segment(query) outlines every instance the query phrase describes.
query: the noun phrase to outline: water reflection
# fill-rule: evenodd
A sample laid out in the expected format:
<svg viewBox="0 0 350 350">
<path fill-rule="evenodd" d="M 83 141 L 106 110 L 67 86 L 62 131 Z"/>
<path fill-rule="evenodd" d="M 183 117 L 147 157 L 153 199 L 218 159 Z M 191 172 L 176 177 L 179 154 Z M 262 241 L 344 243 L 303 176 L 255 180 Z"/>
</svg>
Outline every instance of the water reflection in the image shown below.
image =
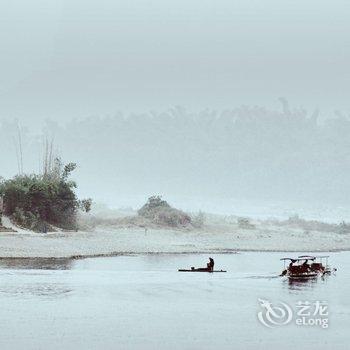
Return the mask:
<svg viewBox="0 0 350 350">
<path fill-rule="evenodd" d="M 283 284 L 285 288 L 286 286 L 289 290 L 296 291 L 300 291 L 308 289 L 312 289 L 316 287 L 319 280 L 319 279 L 316 275 L 316 277 L 305 279 L 290 279 L 288 278 L 284 279 Z"/>
<path fill-rule="evenodd" d="M 298 279 L 294 279 L 284 278 L 283 282 L 284 286 L 293 291 L 301 291 L 309 289 L 312 289 L 320 285 L 328 283 L 330 278 L 334 277 L 335 274 L 324 274 L 326 275 L 311 277 L 313 278 L 302 279 L 304 278 Z"/>
<path fill-rule="evenodd" d="M 30 269 L 51 270 L 69 270 L 72 268 L 73 260 L 68 258 L 4 258 L 0 260 L 0 268 L 9 269 Z"/>
<path fill-rule="evenodd" d="M 35 296 L 44 297 L 55 297 L 64 296 L 72 291 L 72 286 L 69 284 L 62 283 L 64 276 L 58 271 L 71 270 L 73 266 L 73 259 L 61 258 L 56 259 L 50 258 L 5 258 L 0 260 L 0 277 L 2 281 L 0 285 L 0 295 L 7 297 L 18 297 L 22 298 Z"/>
</svg>

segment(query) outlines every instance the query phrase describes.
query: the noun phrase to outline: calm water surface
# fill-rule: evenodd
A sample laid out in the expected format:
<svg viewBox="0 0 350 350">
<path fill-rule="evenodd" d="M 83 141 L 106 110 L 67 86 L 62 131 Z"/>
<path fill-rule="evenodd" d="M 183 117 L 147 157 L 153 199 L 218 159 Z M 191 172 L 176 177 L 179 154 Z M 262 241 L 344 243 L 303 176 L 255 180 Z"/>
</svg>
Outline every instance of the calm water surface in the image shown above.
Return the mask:
<svg viewBox="0 0 350 350">
<path fill-rule="evenodd" d="M 126 256 L 80 260 L 0 260 L 0 350 L 35 349 L 219 349 L 342 349 L 350 349 L 350 304 L 349 300 L 350 282 L 350 252 L 331 253 L 330 263 L 339 269 L 335 275 L 313 281 L 292 284 L 285 279 L 276 277 L 283 267 L 278 259 L 284 256 L 280 253 L 260 253 L 218 254 L 214 256 L 217 268 L 227 269 L 228 273 L 179 273 L 176 269 L 205 265 L 208 255 L 164 255 Z M 311 302 L 313 312 L 313 302 L 322 301 L 327 305 L 329 328 L 295 324 L 298 301 Z M 282 301 L 292 308 L 293 318 L 289 324 L 269 328 L 261 324 L 257 315 L 264 310 L 257 299 L 264 299 L 275 305 Z"/>
</svg>

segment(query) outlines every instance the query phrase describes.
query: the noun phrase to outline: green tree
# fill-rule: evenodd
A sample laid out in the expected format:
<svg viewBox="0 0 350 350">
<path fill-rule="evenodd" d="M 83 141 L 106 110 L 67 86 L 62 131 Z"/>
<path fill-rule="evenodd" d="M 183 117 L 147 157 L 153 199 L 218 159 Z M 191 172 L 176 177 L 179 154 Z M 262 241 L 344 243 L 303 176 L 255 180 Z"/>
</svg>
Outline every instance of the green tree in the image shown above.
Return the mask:
<svg viewBox="0 0 350 350">
<path fill-rule="evenodd" d="M 4 213 L 9 216 L 20 225 L 31 229 L 40 230 L 45 224 L 49 224 L 63 228 L 70 229 L 76 228 L 76 216 L 78 209 L 90 211 L 92 202 L 91 198 L 79 201 L 75 193 L 76 183 L 68 180 L 69 175 L 76 167 L 76 163 L 69 163 L 63 167 L 60 159 L 56 159 L 55 164 L 50 173 L 46 173 L 43 175 L 20 175 L 9 180 L 0 182 L 0 194 L 3 198 L 4 204 Z"/>
</svg>

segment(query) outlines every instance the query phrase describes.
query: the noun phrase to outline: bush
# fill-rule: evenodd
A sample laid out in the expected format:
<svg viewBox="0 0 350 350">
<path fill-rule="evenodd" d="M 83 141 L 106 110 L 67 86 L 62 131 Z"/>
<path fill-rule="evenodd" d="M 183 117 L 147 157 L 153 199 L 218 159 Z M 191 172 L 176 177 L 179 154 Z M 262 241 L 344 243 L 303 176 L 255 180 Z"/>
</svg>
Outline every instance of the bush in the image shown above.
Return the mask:
<svg viewBox="0 0 350 350">
<path fill-rule="evenodd" d="M 200 228 L 202 228 L 204 226 L 206 219 L 206 218 L 205 214 L 201 211 L 199 211 L 197 215 L 193 216 L 192 219 L 193 226 Z"/>
<path fill-rule="evenodd" d="M 247 218 L 238 218 L 237 222 L 239 227 L 239 228 L 244 229 L 254 229 L 255 227 L 255 225 L 251 223 L 249 219 Z"/>
<path fill-rule="evenodd" d="M 47 173 L 43 175 L 23 175 L 17 176 L 10 180 L 0 182 L 0 193 L 3 197 L 4 205 L 4 214 L 9 216 L 19 225 L 37 231 L 45 231 L 51 225 L 66 229 L 76 229 L 76 215 L 79 208 L 89 211 L 91 206 L 91 199 L 80 201 L 78 200 L 74 191 L 76 187 L 76 183 L 72 181 L 68 181 L 68 176 L 75 168 L 75 163 L 70 163 L 63 168 L 59 159 L 55 160 L 57 165 L 51 173 Z"/>
<path fill-rule="evenodd" d="M 349 224 L 344 221 L 342 221 L 338 226 L 338 233 L 345 234 L 350 233 L 350 224 Z"/>
<path fill-rule="evenodd" d="M 41 220 L 38 214 L 33 214 L 32 212 L 28 211 L 25 212 L 23 209 L 17 207 L 12 217 L 13 220 L 18 226 L 30 229 L 30 230 L 40 232 L 46 232 L 49 228 L 52 229 L 48 224 Z"/>
<path fill-rule="evenodd" d="M 148 199 L 146 204 L 138 211 L 138 215 L 148 219 L 152 221 L 153 223 L 161 225 L 171 226 L 173 227 L 186 226 L 191 223 L 191 219 L 189 215 L 177 209 L 171 207 L 166 201 L 162 200 L 160 196 L 153 196 Z"/>
</svg>

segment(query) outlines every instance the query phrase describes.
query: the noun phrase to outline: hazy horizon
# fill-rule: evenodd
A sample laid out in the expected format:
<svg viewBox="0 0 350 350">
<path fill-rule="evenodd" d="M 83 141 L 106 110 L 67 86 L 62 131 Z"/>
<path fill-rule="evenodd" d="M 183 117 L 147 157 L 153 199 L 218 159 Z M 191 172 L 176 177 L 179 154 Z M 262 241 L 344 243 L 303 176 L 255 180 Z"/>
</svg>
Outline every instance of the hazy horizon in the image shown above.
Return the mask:
<svg viewBox="0 0 350 350">
<path fill-rule="evenodd" d="M 55 153 L 65 162 L 76 162 L 78 167 L 73 176 L 78 183 L 78 194 L 115 207 L 122 206 L 139 207 L 149 195 L 158 194 L 187 210 L 208 210 L 220 213 L 248 212 L 248 208 L 260 215 L 268 216 L 268 208 L 276 208 L 276 212 L 301 213 L 307 209 L 318 217 L 317 211 L 333 211 L 342 207 L 349 208 L 350 188 L 348 180 L 350 176 L 350 159 L 349 146 L 350 118 L 339 113 L 322 119 L 318 110 L 309 111 L 291 106 L 281 97 L 278 109 L 271 109 L 260 106 L 242 106 L 223 111 L 205 110 L 194 112 L 179 106 L 160 112 L 136 113 L 128 115 L 120 113 L 109 117 L 98 116 L 58 123 L 49 119 L 38 129 L 14 121 L 0 120 L 0 138 L 5 141 L 0 152 L 2 161 L 1 176 L 11 177 L 18 173 L 18 134 L 17 125 L 20 125 L 23 148 L 23 165 L 25 173 L 39 173 L 46 139 L 53 140 Z M 339 214 L 339 220 L 344 217 Z"/>
<path fill-rule="evenodd" d="M 0 58 L 0 159 L 1 163 L 0 176 L 11 177 L 18 171 L 15 146 L 17 135 L 15 119 L 23 128 L 24 168 L 26 172 L 38 172 L 44 137 L 53 138 L 62 160 L 77 162 L 79 167 L 75 174 L 81 194 L 112 205 L 135 201 L 127 198 L 143 198 L 156 193 L 172 198 L 210 198 L 218 204 L 226 198 L 265 203 L 278 202 L 349 206 L 350 190 L 349 126 L 350 102 L 348 97 L 350 48 L 348 35 L 350 28 L 348 17 L 350 3 L 346 1 L 326 2 L 296 0 L 292 3 L 273 0 L 261 1 L 179 1 L 172 3 L 156 0 L 146 1 L 103 1 L 34 0 L 30 2 L 13 0 L 0 3 L 0 40 L 2 47 Z M 288 98 L 290 111 L 281 105 L 280 95 Z"/>
</svg>

